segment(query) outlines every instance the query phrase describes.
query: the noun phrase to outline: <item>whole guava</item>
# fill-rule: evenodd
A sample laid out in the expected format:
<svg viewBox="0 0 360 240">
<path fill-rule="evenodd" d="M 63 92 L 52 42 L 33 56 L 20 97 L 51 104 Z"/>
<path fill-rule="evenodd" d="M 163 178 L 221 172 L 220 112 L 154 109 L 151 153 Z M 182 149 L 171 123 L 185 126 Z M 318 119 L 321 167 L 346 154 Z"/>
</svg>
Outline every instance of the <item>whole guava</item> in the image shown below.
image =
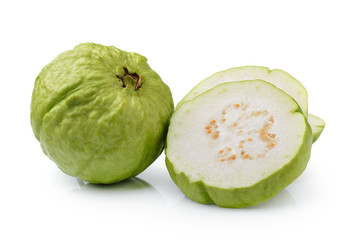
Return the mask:
<svg viewBox="0 0 360 240">
<path fill-rule="evenodd" d="M 34 134 L 39 141 L 43 151 L 50 159 L 54 161 L 63 172 L 92 183 L 110 184 L 135 176 L 148 167 L 161 153 L 163 149 L 169 121 L 174 109 L 172 96 L 169 88 L 149 66 L 146 58 L 136 53 L 125 52 L 112 46 L 107 46 L 91 43 L 83 43 L 68 51 L 62 53 L 46 66 L 42 70 L 36 79 L 31 102 L 31 123 Z"/>
</svg>

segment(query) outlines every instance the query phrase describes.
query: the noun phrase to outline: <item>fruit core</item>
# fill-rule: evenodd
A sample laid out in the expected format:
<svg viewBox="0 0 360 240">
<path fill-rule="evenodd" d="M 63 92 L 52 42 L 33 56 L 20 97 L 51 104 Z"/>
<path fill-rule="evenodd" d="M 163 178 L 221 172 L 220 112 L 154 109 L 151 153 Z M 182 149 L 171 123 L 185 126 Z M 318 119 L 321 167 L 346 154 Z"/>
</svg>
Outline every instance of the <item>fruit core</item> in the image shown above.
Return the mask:
<svg viewBox="0 0 360 240">
<path fill-rule="evenodd" d="M 238 103 L 227 105 L 222 111 L 219 117 L 210 119 L 204 128 L 205 134 L 213 141 L 219 141 L 217 150 L 217 160 L 221 162 L 226 162 L 230 163 L 236 160 L 250 160 L 262 158 L 277 145 L 278 139 L 277 135 L 271 132 L 271 130 L 275 122 L 274 116 L 270 114 L 267 110 L 250 110 L 249 104 L 242 102 Z"/>
<path fill-rule="evenodd" d="M 140 89 L 142 85 L 141 80 L 142 80 L 140 75 L 135 72 L 136 73 L 129 73 L 128 69 L 124 67 L 123 69 L 125 73 L 124 74 L 123 76 L 116 75 L 116 79 L 117 77 L 122 83 L 123 88 L 127 88 L 126 87 L 125 79 L 127 78 L 131 80 L 136 82 L 135 89 L 136 91 Z"/>
</svg>

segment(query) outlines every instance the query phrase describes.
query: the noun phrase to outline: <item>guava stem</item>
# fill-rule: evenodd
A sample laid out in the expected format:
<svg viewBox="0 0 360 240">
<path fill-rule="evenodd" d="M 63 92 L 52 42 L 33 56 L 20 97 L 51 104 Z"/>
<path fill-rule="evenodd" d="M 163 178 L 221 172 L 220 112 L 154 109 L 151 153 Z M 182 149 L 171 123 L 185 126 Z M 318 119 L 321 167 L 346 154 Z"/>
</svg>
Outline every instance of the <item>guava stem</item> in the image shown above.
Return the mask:
<svg viewBox="0 0 360 240">
<path fill-rule="evenodd" d="M 136 73 L 137 72 L 131 74 L 129 73 L 127 68 L 124 67 L 123 69 L 125 73 L 124 74 L 121 78 L 119 75 L 116 75 L 117 78 L 122 81 L 123 87 L 124 88 L 126 87 L 125 80 L 126 76 L 127 77 L 136 82 L 135 89 L 136 91 L 140 89 L 142 85 L 141 81 L 142 79 L 140 75 Z"/>
</svg>

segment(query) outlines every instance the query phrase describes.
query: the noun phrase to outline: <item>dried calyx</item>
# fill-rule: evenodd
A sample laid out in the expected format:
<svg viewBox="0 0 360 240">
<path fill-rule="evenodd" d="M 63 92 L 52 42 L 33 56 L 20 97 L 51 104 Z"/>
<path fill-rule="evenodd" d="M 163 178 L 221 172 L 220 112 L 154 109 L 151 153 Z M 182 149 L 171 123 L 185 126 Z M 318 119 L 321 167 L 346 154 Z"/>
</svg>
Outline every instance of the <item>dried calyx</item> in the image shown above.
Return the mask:
<svg viewBox="0 0 360 240">
<path fill-rule="evenodd" d="M 125 73 L 124 74 L 123 76 L 116 75 L 116 79 L 117 77 L 120 81 L 121 80 L 123 88 L 127 88 L 126 87 L 125 79 L 127 78 L 131 80 L 136 82 L 135 89 L 136 91 L 140 89 L 142 85 L 141 81 L 142 79 L 140 75 L 135 72 L 133 73 L 129 73 L 128 69 L 124 67 L 123 69 Z"/>
</svg>

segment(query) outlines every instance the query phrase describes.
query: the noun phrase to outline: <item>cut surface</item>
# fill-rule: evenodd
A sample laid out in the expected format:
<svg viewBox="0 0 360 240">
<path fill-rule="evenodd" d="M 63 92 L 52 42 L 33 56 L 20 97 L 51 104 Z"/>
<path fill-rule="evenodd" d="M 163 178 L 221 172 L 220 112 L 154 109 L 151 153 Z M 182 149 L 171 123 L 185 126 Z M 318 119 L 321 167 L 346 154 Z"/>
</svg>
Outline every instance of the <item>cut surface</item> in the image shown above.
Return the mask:
<svg viewBox="0 0 360 240">
<path fill-rule="evenodd" d="M 308 120 L 310 125 L 312 129 L 313 139 L 313 143 L 319 138 L 325 126 L 325 124 L 324 120 L 314 115 L 310 114 L 309 115 Z"/>
<path fill-rule="evenodd" d="M 301 108 L 306 118 L 308 114 L 308 98 L 306 90 L 300 82 L 294 78 L 288 73 L 278 69 L 271 70 L 265 67 L 251 66 L 247 66 L 243 67 L 233 68 L 227 70 L 216 73 L 201 82 L 190 91 L 183 99 L 178 106 L 179 106 L 184 102 L 192 99 L 198 95 L 214 87 L 219 84 L 227 82 L 249 80 L 260 79 L 271 83 L 281 89 L 295 99 Z"/>
<path fill-rule="evenodd" d="M 252 81 L 231 82 L 221 84 L 187 102 L 183 102 L 172 117 L 167 138 L 167 145 L 166 154 L 174 169 L 177 174 L 183 173 L 188 177 L 190 182 L 196 182 L 200 181 L 209 186 L 228 189 L 249 187 L 268 177 L 290 162 L 297 154 L 304 141 L 304 137 L 307 130 L 307 123 L 297 103 L 287 94 L 270 83 L 260 80 L 250 80 Z"/>
</svg>

